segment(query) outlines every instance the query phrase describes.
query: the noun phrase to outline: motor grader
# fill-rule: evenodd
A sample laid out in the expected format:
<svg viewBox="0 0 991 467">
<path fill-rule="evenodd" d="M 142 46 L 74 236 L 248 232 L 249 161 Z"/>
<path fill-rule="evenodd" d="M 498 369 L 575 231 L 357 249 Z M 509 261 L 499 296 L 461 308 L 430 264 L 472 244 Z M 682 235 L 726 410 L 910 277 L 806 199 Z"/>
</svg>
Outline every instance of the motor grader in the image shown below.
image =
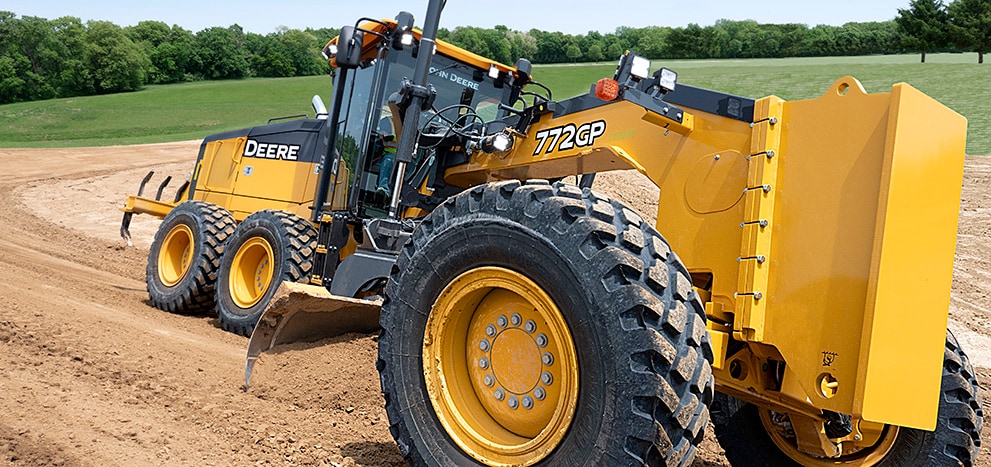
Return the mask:
<svg viewBox="0 0 991 467">
<path fill-rule="evenodd" d="M 657 70 L 633 52 L 624 53 L 613 77 L 600 80 L 584 95 L 558 101 L 532 77 L 529 61 L 510 67 L 435 40 L 444 1 L 430 0 L 422 32 L 405 11 L 392 20 L 359 19 L 323 49 L 335 72 L 330 110 L 314 97 L 315 116 L 210 136 L 203 141 L 191 178 L 169 202 L 135 195 L 126 200 L 123 235 L 134 212 L 165 217 L 148 254 L 147 283 L 153 305 L 180 314 L 216 309 L 224 329 L 250 336 L 246 380 L 261 353 L 279 343 L 381 327 L 378 364 L 391 431 L 403 456 L 413 465 L 688 465 L 712 416 L 717 435 L 733 465 L 969 465 L 977 456 L 983 414 L 975 374 L 963 351 L 946 328 L 966 133 L 966 119 L 904 83 L 884 94 L 868 94 L 853 77 L 842 77 L 816 100 L 786 101 L 773 96 L 756 100 L 684 85 L 670 69 Z M 595 173 L 634 168 L 660 187 L 656 225 L 593 189 Z"/>
</svg>

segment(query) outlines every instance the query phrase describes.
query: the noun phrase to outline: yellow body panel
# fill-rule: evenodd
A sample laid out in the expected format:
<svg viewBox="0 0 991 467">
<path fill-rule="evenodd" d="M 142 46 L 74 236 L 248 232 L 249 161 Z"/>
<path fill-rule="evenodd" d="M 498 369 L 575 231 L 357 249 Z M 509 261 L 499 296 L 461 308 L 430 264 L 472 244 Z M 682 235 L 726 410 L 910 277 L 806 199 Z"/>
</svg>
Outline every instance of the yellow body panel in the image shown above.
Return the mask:
<svg viewBox="0 0 991 467">
<path fill-rule="evenodd" d="M 887 189 L 881 193 L 878 206 L 879 218 L 875 233 L 864 330 L 861 343 L 862 362 L 859 375 L 868 378 L 863 389 L 855 394 L 855 403 L 863 409 L 864 418 L 875 420 L 891 420 L 900 425 L 932 429 L 935 423 L 919 423 L 928 416 L 935 420 L 935 405 L 924 414 L 912 413 L 907 418 L 903 408 L 914 402 L 904 389 L 908 387 L 934 398 L 941 386 L 938 378 L 914 379 L 916 369 L 941 367 L 947 316 L 943 311 L 948 307 L 951 284 L 965 151 L 966 120 L 908 85 L 898 84 L 893 88 L 882 178 Z M 898 236 L 897 232 L 913 232 Z"/>
<path fill-rule="evenodd" d="M 203 182 L 202 189 L 219 193 L 229 193 L 233 191 L 239 170 L 239 164 L 242 158 L 246 137 L 238 137 L 233 139 L 213 141 L 205 143 L 204 154 L 201 165 L 197 167 L 197 172 L 206 176 Z"/>
<path fill-rule="evenodd" d="M 204 143 L 203 157 L 197 166 L 194 178 L 197 182 L 192 198 L 221 206 L 228 210 L 239 223 L 253 212 L 265 209 L 276 209 L 294 213 L 304 218 L 309 218 L 317 182 L 317 164 L 255 157 L 243 157 L 246 136 Z M 345 203 L 346 188 L 339 188 L 334 199 L 334 206 Z"/>
</svg>

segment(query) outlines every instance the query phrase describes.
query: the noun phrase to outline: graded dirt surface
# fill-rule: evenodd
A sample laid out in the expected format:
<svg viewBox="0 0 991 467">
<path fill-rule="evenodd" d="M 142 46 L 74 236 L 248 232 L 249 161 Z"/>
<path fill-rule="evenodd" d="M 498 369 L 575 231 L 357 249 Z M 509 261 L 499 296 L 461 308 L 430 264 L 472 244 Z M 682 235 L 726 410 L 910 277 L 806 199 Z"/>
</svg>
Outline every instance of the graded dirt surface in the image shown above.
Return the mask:
<svg viewBox="0 0 991 467">
<path fill-rule="evenodd" d="M 375 367 L 376 336 L 350 334 L 312 344 L 293 344 L 264 355 L 256 367 L 250 390 L 242 391 L 246 339 L 220 330 L 214 317 L 172 315 L 151 307 L 143 283 L 148 248 L 159 222 L 147 216 L 136 216 L 132 225 L 135 247 L 126 247 L 118 235 L 121 202 L 150 168 L 157 172 L 149 191 L 167 174 L 184 180 L 198 149 L 197 141 L 142 146 L 43 150 L 0 149 L 0 329 L 0 464 L 17 465 L 404 465 L 390 435 Z M 950 326 L 975 364 L 983 387 L 991 385 L 991 157 L 968 157 L 961 212 Z M 601 175 L 595 185 L 653 218 L 657 189 L 635 173 Z M 710 435 L 700 451 L 695 465 L 725 465 L 721 451 Z M 991 467 L 991 447 L 986 443 L 977 464 Z M 985 392 L 985 413 L 991 407 Z M 985 424 L 984 441 L 991 431 Z M 177 182 L 165 194 L 171 197 Z"/>
</svg>

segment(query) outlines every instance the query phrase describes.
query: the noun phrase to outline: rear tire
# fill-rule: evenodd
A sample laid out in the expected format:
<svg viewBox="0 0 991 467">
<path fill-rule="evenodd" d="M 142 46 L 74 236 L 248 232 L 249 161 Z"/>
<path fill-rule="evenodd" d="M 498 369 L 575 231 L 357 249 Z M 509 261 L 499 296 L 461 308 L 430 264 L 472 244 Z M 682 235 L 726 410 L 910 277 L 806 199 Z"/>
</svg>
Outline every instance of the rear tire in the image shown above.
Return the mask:
<svg viewBox="0 0 991 467">
<path fill-rule="evenodd" d="M 235 230 L 235 221 L 229 212 L 218 206 L 200 201 L 186 201 L 173 208 L 162 222 L 151 245 L 146 272 L 146 283 L 151 303 L 157 308 L 174 313 L 187 314 L 210 312 L 214 309 L 215 285 L 219 266 L 225 244 Z"/>
<path fill-rule="evenodd" d="M 718 392 L 712 406 L 712 415 L 715 433 L 731 464 L 735 466 L 843 465 L 858 466 L 910 467 L 924 466 L 971 465 L 977 458 L 983 419 L 980 393 L 974 370 L 952 333 L 947 330 L 941 389 L 936 428 L 933 432 L 907 428 L 898 428 L 893 442 L 887 452 L 872 453 L 865 450 L 846 458 L 822 460 L 808 456 L 800 459 L 789 458 L 772 440 L 760 419 L 760 408 Z"/>
<path fill-rule="evenodd" d="M 711 353 L 703 311 L 685 269 L 653 227 L 619 203 L 570 185 L 515 181 L 476 187 L 448 200 L 423 221 L 404 247 L 388 284 L 381 317 L 378 366 L 392 434 L 410 465 L 690 465 L 705 428 L 712 394 Z M 545 416 L 537 416 L 542 404 L 550 404 Z"/>
<path fill-rule="evenodd" d="M 307 278 L 312 267 L 312 259 L 316 243 L 317 232 L 310 222 L 294 214 L 276 210 L 263 210 L 251 214 L 238 226 L 230 240 L 221 262 L 217 281 L 216 296 L 218 316 L 223 329 L 248 337 L 282 281 L 299 281 Z"/>
</svg>

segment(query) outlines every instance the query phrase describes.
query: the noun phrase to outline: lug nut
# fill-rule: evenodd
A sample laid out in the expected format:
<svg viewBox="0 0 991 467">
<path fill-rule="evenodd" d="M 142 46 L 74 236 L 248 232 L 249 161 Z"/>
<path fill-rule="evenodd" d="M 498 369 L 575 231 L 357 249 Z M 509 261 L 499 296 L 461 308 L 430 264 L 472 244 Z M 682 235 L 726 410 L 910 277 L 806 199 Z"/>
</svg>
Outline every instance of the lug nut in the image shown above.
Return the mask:
<svg viewBox="0 0 991 467">
<path fill-rule="evenodd" d="M 480 368 L 485 369 L 489 368 L 489 361 L 487 358 L 483 357 L 479 359 L 479 364 Z"/>
<path fill-rule="evenodd" d="M 534 389 L 533 394 L 534 392 L 534 397 L 538 400 L 543 400 L 546 396 L 546 392 L 544 388 L 540 386 L 538 386 Z"/>
<path fill-rule="evenodd" d="M 487 336 L 491 337 L 495 337 L 497 332 L 496 328 L 492 325 L 491 324 L 486 327 L 485 332 Z"/>
<path fill-rule="evenodd" d="M 485 339 L 484 339 L 482 340 L 481 340 L 479 345 L 480 349 L 484 352 L 488 352 L 490 345 L 489 341 Z"/>
<path fill-rule="evenodd" d="M 543 364 L 547 366 L 551 366 L 553 364 L 554 360 L 553 355 L 549 352 L 544 352 L 542 356 L 542 360 Z"/>
<path fill-rule="evenodd" d="M 483 379 L 483 382 L 486 386 L 491 387 L 494 385 L 494 377 L 490 374 L 486 374 Z"/>
<path fill-rule="evenodd" d="M 525 324 L 524 325 L 524 330 L 528 333 L 533 333 L 536 329 L 536 323 L 532 320 L 527 320 Z"/>
<path fill-rule="evenodd" d="M 548 339 L 546 335 L 542 333 L 541 333 L 536 336 L 535 340 L 538 346 L 542 348 L 547 346 L 548 342 Z"/>
<path fill-rule="evenodd" d="M 512 409 L 517 409 L 519 405 L 519 402 L 516 396 L 510 396 L 508 399 L 508 406 Z"/>
<path fill-rule="evenodd" d="M 508 320 L 506 316 L 502 315 L 500 315 L 497 319 L 497 323 L 500 327 L 504 328 L 508 326 Z"/>
<path fill-rule="evenodd" d="M 527 409 L 531 409 L 533 407 L 534 403 L 533 399 L 532 398 L 528 396 L 524 396 L 522 399 L 522 403 L 523 407 Z"/>
<path fill-rule="evenodd" d="M 541 374 L 541 381 L 546 385 L 551 385 L 553 381 L 553 377 L 551 373 L 546 371 Z"/>
<path fill-rule="evenodd" d="M 522 316 L 517 313 L 513 313 L 515 314 L 511 315 L 510 322 L 515 326 L 519 326 L 522 322 Z"/>
<path fill-rule="evenodd" d="M 505 393 L 503 389 L 502 388 L 499 388 L 495 389 L 494 394 L 495 398 L 500 401 L 504 399 L 505 397 Z"/>
</svg>

